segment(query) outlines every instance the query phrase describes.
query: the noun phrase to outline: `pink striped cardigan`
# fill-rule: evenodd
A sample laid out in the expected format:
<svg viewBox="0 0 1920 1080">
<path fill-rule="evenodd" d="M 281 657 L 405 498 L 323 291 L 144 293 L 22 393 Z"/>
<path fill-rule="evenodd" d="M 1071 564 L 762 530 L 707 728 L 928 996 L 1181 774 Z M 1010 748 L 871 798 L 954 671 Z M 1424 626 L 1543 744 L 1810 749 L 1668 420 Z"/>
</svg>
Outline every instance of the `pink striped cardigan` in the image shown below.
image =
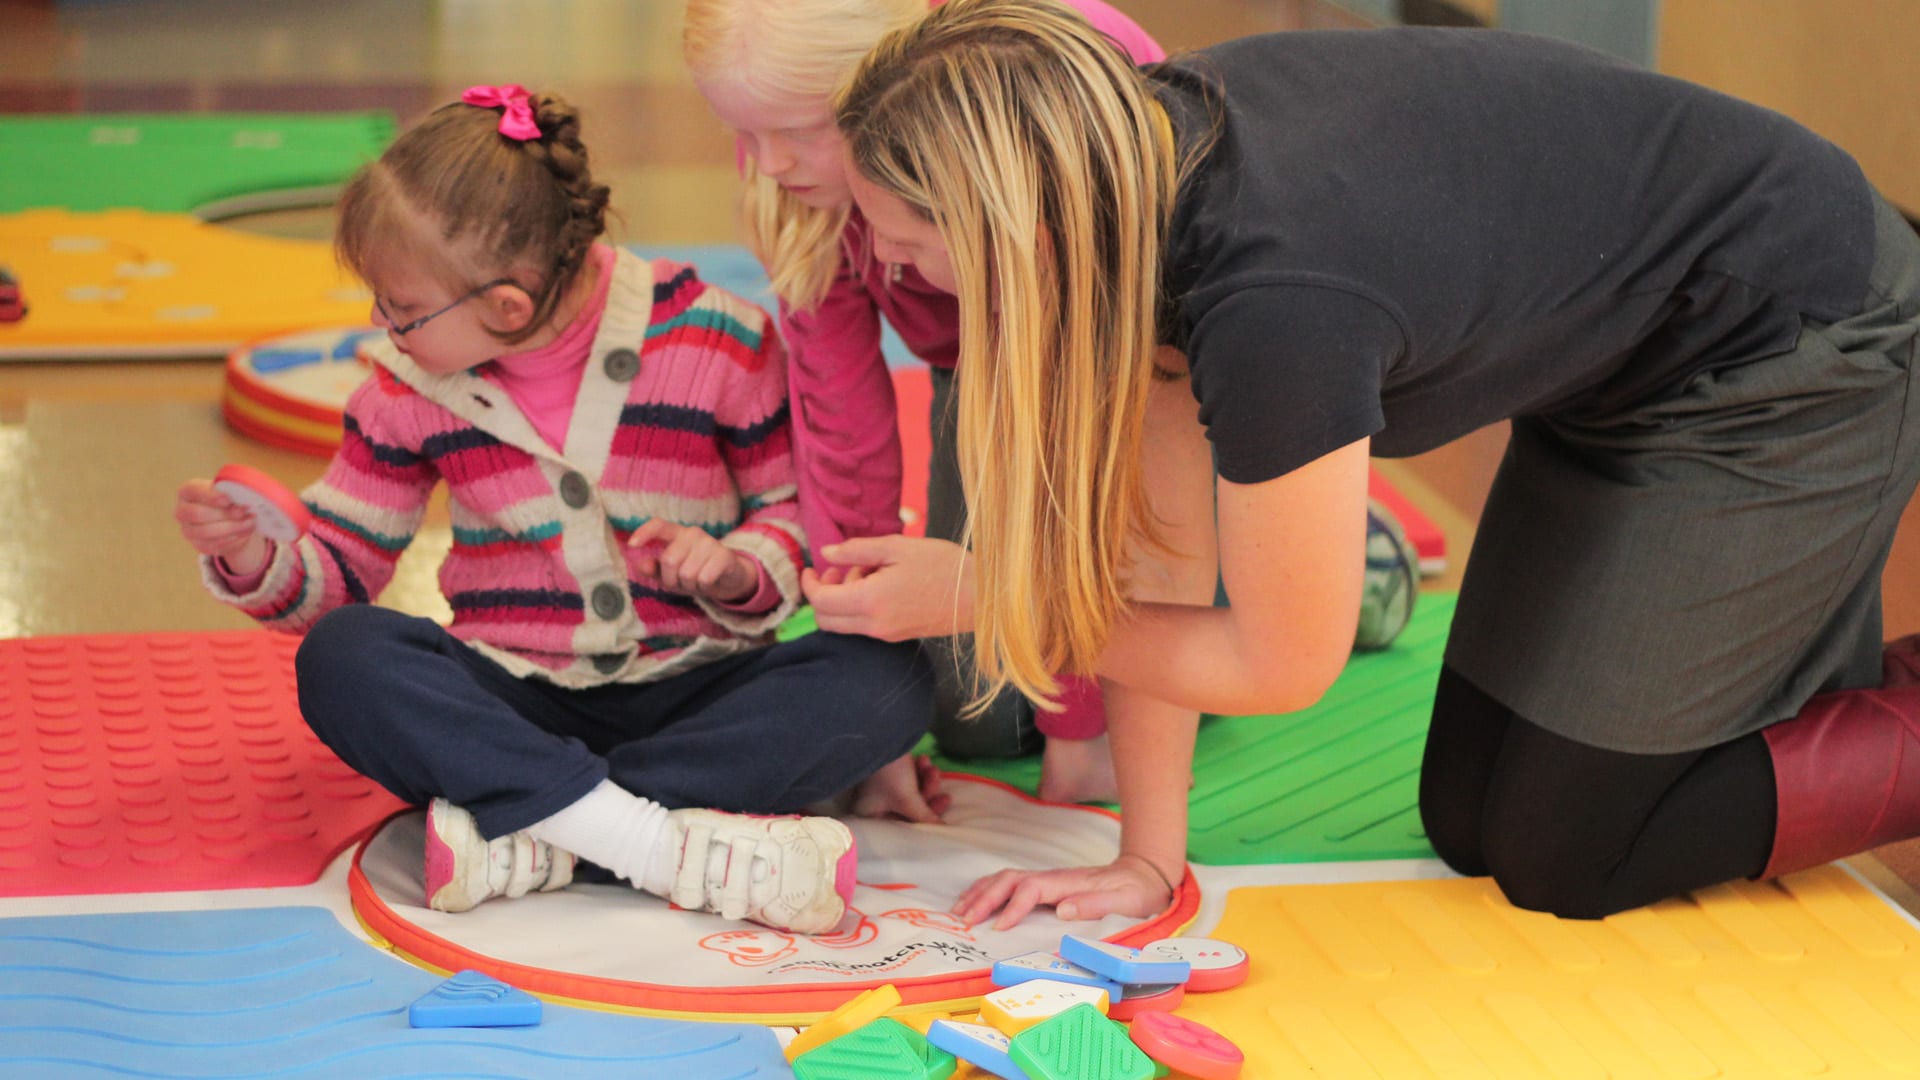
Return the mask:
<svg viewBox="0 0 1920 1080">
<path fill-rule="evenodd" d="M 423 372 L 383 339 L 375 350 L 376 372 L 348 401 L 344 442 L 321 479 L 302 493 L 316 520 L 310 534 L 278 549 L 256 587 L 236 595 L 208 559 L 202 576 L 213 593 L 274 629 L 299 632 L 335 606 L 375 599 L 391 578 L 398 558 L 414 537 L 436 482 L 447 482 L 454 543 L 438 574 L 455 616 L 449 631 L 515 673 L 574 687 L 654 680 L 760 644 L 797 608 L 805 542 L 797 521 L 796 488 L 782 348 L 761 308 L 699 281 L 691 268 L 620 252 L 562 453 L 546 443 L 503 390 L 472 372 L 440 377 Z M 757 561 L 780 595 L 772 610 L 750 613 L 664 591 L 635 574 L 626 540 L 639 525 L 655 516 L 704 528 Z"/>
</svg>

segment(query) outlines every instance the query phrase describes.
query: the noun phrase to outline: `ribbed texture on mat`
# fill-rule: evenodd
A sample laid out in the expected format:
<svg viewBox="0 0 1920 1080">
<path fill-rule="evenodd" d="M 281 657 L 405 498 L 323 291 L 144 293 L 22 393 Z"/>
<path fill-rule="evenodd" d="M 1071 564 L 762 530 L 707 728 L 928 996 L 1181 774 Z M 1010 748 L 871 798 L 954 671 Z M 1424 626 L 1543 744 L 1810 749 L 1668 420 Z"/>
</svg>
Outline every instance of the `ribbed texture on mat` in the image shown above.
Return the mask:
<svg viewBox="0 0 1920 1080">
<path fill-rule="evenodd" d="M 1285 716 L 1216 717 L 1204 720 L 1196 748 L 1195 783 L 1190 800 L 1189 859 L 1201 864 L 1236 865 L 1432 857 L 1417 811 L 1418 774 L 1440 663 L 1457 596 L 1452 593 L 1422 593 L 1408 627 L 1387 651 L 1356 655 L 1328 693 L 1313 708 Z M 1009 761 L 937 760 L 944 770 L 992 777 L 1031 793 L 1038 787 L 1039 758 Z"/>
</svg>

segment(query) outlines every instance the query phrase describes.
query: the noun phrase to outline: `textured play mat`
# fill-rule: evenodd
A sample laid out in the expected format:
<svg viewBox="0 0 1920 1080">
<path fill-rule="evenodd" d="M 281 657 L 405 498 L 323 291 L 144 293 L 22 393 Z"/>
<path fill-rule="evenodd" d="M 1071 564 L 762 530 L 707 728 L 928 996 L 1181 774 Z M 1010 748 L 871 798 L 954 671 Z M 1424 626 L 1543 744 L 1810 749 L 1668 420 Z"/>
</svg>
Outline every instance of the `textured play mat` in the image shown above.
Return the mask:
<svg viewBox="0 0 1920 1080">
<path fill-rule="evenodd" d="M 1568 921 L 1512 908 L 1486 879 L 1469 879 L 1235 889 L 1214 936 L 1245 946 L 1255 960 L 1250 980 L 1233 993 L 1189 996 L 1179 1012 L 1232 1038 L 1247 1053 L 1247 1077 L 1520 1078 L 1894 1077 L 1920 1074 L 1920 931 L 1886 901 L 1835 865 L 1768 882 L 1719 886 L 1597 921 Z"/>
<path fill-rule="evenodd" d="M 0 641 L 0 897 L 216 889 L 304 884 L 315 880 L 335 856 L 401 806 L 393 797 L 343 764 L 313 736 L 298 714 L 293 681 L 295 638 L 259 631 L 46 637 Z"/>
<path fill-rule="evenodd" d="M 329 203 L 352 172 L 381 153 L 394 136 L 395 120 L 385 112 L 276 114 L 272 113 L 168 115 L 126 114 L 14 116 L 0 118 L 0 159 L 8 164 L 0 173 L 0 213 L 55 207 L 82 212 L 126 208 L 192 214 L 210 220 L 254 211 Z"/>
<path fill-rule="evenodd" d="M 446 1077 L 615 1078 L 672 1075 L 687 1077 L 789 1077 L 776 1037 L 764 1026 L 669 1021 L 544 1005 L 534 1026 L 411 1028 L 408 1008 L 446 980 L 379 953 L 344 930 L 330 912 L 309 906 L 236 910 L 0 919 L 0 950 L 7 970 L 6 1023 L 0 1026 L 0 1074 L 14 1079 L 112 1076 L 226 1078 Z"/>
<path fill-rule="evenodd" d="M 1284 716 L 1210 717 L 1203 721 L 1194 757 L 1195 781 L 1190 800 L 1189 858 L 1201 864 L 1234 865 L 1433 857 L 1417 812 L 1418 771 L 1439 668 L 1456 598 L 1453 593 L 1422 593 L 1407 627 L 1389 650 L 1355 655 L 1333 687 L 1312 708 Z M 940 761 L 944 768 L 991 776 L 1032 793 L 1038 787 L 1038 758 L 1007 761 Z"/>
<path fill-rule="evenodd" d="M 18 280 L 30 311 L 22 321 L 0 323 L 0 359 L 100 359 L 222 355 L 247 341 L 304 328 L 361 324 L 367 317 L 369 295 L 337 269 L 328 243 L 248 234 L 183 215 L 125 209 L 96 212 L 40 209 L 0 215 L 0 252 Z"/>
<path fill-rule="evenodd" d="M 1177 934 L 1199 905 L 1199 888 L 1190 876 L 1169 910 L 1143 920 L 1111 916 L 1099 922 L 1067 923 L 1042 910 L 1010 930 L 965 926 L 948 913 L 967 884 L 1000 868 L 1104 864 L 1118 851 L 1119 823 L 1104 810 L 1037 803 L 995 782 L 952 776 L 947 783 L 956 803 L 942 826 L 886 820 L 850 819 L 860 851 L 859 880 L 851 910 L 835 932 L 809 937 L 687 912 L 621 884 L 586 885 L 485 904 L 457 916 L 426 909 L 420 877 L 423 815 L 412 812 L 389 821 L 360 851 L 350 883 L 355 911 L 370 931 L 399 953 L 438 970 L 476 969 L 546 996 L 662 1015 L 750 1017 L 768 1023 L 807 1022 L 829 1012 L 857 992 L 891 982 L 909 1006 L 944 1009 L 976 1008 L 979 996 L 993 989 L 988 972 L 996 959 L 1055 948 L 1067 932 L 1135 946 Z"/>
<path fill-rule="evenodd" d="M 1412 756 L 1452 598 L 1429 593 L 1401 646 L 1356 660 L 1321 716 L 1213 719 L 1201 736 L 1194 850 L 1262 851 L 1229 867 L 1196 861 L 1175 904 L 1152 919 L 1068 924 L 1043 911 L 1008 932 L 959 925 L 945 912 L 964 883 L 995 868 L 1100 862 L 1116 848 L 1119 823 L 1103 809 L 1040 804 L 990 779 L 949 777 L 957 804 L 946 826 L 856 820 L 862 859 L 854 913 L 834 933 L 809 939 L 680 911 L 619 885 L 582 885 L 446 916 L 421 907 L 419 821 L 314 744 L 292 710 L 291 639 L 262 632 L 80 636 L 0 641 L 0 968 L 8 973 L 8 1022 L 0 1027 L 0 1076 L 221 1076 L 790 1076 L 771 1026 L 803 1025 L 889 986 L 902 1022 L 972 1018 L 994 960 L 1063 948 L 1062 932 L 1134 945 L 1173 935 L 1231 941 L 1253 957 L 1247 983 L 1183 997 L 1172 1015 L 1208 1026 L 1245 1052 L 1244 1077 L 1883 1077 L 1920 1074 L 1920 930 L 1887 899 L 1836 865 L 1765 883 L 1730 883 L 1595 922 L 1565 921 L 1512 908 L 1487 879 L 1454 879 L 1430 858 L 1383 862 L 1413 849 Z M 492 978 L 539 996 L 545 1008 L 536 1026 L 413 1028 L 409 1010 L 424 998 L 459 1010 Z M 328 857 L 372 830 L 346 869 Z"/>
</svg>

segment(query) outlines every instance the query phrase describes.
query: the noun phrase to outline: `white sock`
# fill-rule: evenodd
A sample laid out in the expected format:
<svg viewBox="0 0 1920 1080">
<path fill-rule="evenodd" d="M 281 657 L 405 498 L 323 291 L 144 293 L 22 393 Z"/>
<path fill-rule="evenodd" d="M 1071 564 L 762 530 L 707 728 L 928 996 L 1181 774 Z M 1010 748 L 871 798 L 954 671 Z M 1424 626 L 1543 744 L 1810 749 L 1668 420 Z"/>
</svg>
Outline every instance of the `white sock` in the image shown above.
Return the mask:
<svg viewBox="0 0 1920 1080">
<path fill-rule="evenodd" d="M 526 828 L 536 838 L 607 869 L 641 888 L 648 884 L 648 868 L 667 835 L 667 808 L 626 790 L 605 779 L 583 797 L 554 814 Z"/>
</svg>

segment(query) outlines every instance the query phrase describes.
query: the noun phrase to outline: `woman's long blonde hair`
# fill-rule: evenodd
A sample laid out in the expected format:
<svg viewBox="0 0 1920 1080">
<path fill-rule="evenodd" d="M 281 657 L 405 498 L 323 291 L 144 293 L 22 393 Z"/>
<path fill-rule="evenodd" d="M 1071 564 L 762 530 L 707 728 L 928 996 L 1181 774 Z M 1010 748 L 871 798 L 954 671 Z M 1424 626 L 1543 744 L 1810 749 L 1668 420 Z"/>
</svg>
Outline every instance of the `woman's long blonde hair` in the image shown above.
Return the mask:
<svg viewBox="0 0 1920 1080">
<path fill-rule="evenodd" d="M 1142 431 L 1154 364 L 1160 261 L 1179 172 L 1168 118 L 1127 56 L 1076 12 L 1055 0 L 950 0 L 918 22 L 889 36 L 863 61 L 836 106 L 857 170 L 934 221 L 948 246 L 961 299 L 958 457 L 969 508 L 968 535 L 975 555 L 975 648 L 987 695 L 1012 685 L 1034 700 L 1048 703 L 1057 691 L 1054 674 L 1090 674 L 1125 606 L 1129 546 L 1157 536 L 1142 484 Z"/>
<path fill-rule="evenodd" d="M 830 100 L 855 65 L 887 32 L 908 23 L 927 11 L 927 0 L 687 0 L 682 43 L 685 63 L 696 79 L 729 79 L 743 83 L 765 100 Z M 841 241 L 849 208 L 817 209 L 792 198 L 748 160 L 745 164 L 746 189 L 742 216 L 748 245 L 767 268 L 775 293 L 793 309 L 812 308 L 824 298 L 842 261 Z"/>
</svg>

